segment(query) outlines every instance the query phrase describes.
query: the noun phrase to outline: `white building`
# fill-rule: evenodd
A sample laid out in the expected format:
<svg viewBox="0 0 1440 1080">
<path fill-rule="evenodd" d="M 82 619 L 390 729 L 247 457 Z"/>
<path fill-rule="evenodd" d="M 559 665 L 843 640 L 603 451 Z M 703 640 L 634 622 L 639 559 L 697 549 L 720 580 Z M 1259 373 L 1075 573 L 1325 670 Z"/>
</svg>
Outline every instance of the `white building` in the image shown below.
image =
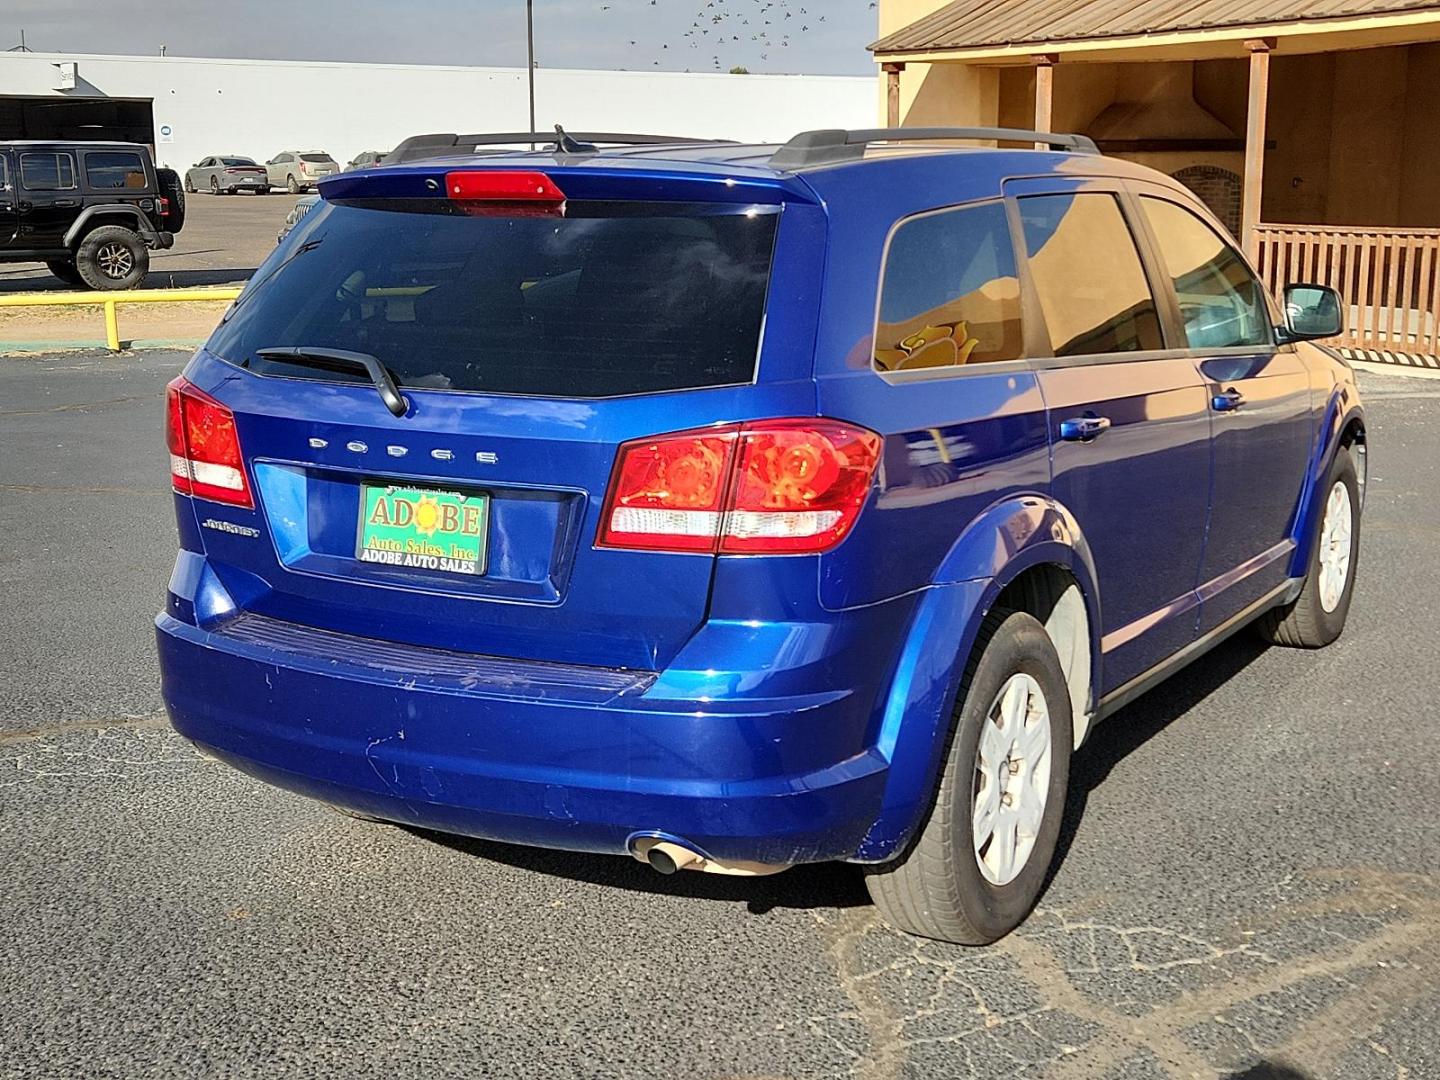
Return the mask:
<svg viewBox="0 0 1440 1080">
<path fill-rule="evenodd" d="M 364 150 L 388 150 L 406 136 L 426 132 L 525 131 L 528 126 L 528 95 L 525 69 L 0 52 L 0 138 L 118 139 L 153 144 L 158 163 L 181 171 L 208 154 L 241 154 L 263 161 L 286 149 L 325 149 L 342 163 Z M 870 77 L 744 75 L 537 69 L 536 78 L 537 125 L 545 131 L 558 122 L 573 131 L 635 132 L 781 142 L 796 132 L 813 128 L 874 126 L 876 82 Z"/>
</svg>

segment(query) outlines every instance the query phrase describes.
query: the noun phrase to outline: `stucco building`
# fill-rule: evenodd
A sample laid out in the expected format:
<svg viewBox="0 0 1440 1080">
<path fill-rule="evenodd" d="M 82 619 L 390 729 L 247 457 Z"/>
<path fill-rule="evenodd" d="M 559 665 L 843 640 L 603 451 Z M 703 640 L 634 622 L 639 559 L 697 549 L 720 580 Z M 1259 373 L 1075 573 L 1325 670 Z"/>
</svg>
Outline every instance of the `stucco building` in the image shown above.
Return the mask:
<svg viewBox="0 0 1440 1080">
<path fill-rule="evenodd" d="M 1245 243 L 1270 283 L 1316 279 L 1338 286 L 1352 303 L 1348 346 L 1434 363 L 1440 344 L 1440 3 L 1396 0 L 880 0 L 880 37 L 871 48 L 882 70 L 882 110 L 889 125 L 997 125 L 1088 133 L 1108 153 L 1142 161 L 1188 183 Z"/>
</svg>

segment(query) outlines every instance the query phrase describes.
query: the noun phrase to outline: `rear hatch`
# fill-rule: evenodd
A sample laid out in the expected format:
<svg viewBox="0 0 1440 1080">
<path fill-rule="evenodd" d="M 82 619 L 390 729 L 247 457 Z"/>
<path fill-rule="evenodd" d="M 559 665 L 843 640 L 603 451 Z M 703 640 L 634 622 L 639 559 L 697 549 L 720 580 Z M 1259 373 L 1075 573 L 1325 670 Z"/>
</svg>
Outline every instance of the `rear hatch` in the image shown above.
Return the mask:
<svg viewBox="0 0 1440 1080">
<path fill-rule="evenodd" d="M 328 155 L 316 153 L 301 153 L 299 157 L 301 171 L 308 177 L 317 178 L 331 175 L 340 172 L 338 163 Z"/>
<path fill-rule="evenodd" d="M 502 656 L 650 670 L 662 668 L 705 618 L 715 556 L 597 547 L 600 510 L 621 443 L 647 436 L 770 415 L 812 415 L 815 401 L 810 371 L 823 217 L 794 180 L 721 184 L 714 179 L 554 169 L 554 198 L 514 202 L 514 177 L 543 188 L 548 176 L 488 170 L 502 201 L 473 190 L 464 200 L 447 199 L 453 168 L 345 173 L 323 186 L 325 197 L 266 262 L 186 373 L 197 390 L 233 413 L 254 509 L 193 500 L 206 555 L 239 607 L 255 615 L 374 638 Z M 779 277 L 792 281 L 783 305 L 774 302 Z M 391 411 L 381 387 L 389 377 L 397 385 Z M 784 243 L 794 229 L 804 243 Z"/>
</svg>

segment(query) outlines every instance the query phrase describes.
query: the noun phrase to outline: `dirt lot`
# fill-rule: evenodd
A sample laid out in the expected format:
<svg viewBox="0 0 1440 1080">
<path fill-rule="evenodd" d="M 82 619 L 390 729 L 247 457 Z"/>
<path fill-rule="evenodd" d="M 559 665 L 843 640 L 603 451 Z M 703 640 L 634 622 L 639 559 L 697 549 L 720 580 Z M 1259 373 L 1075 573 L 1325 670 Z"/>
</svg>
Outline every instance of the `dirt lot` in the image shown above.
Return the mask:
<svg viewBox="0 0 1440 1080">
<path fill-rule="evenodd" d="M 298 197 L 277 193 L 266 196 L 241 195 L 229 196 L 192 195 L 187 197 L 187 220 L 172 249 L 152 253 L 151 270 L 143 288 L 171 288 L 240 283 L 247 279 L 274 246 L 277 232 Z M 66 290 L 70 288 L 53 277 L 42 263 L 0 264 L 0 293 Z"/>
</svg>

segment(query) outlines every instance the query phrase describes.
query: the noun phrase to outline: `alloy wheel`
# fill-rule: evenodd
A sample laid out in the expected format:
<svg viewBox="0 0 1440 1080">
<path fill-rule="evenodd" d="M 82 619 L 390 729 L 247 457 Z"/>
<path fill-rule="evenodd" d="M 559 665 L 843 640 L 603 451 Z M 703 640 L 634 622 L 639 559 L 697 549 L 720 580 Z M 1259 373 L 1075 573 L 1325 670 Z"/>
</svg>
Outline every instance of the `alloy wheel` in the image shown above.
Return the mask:
<svg viewBox="0 0 1440 1080">
<path fill-rule="evenodd" d="M 113 280 L 120 280 L 131 274 L 135 264 L 134 255 L 128 247 L 118 242 L 112 242 L 102 246 L 96 253 L 96 261 L 103 275 Z"/>
<path fill-rule="evenodd" d="M 1328 613 L 1335 612 L 1344 595 L 1350 570 L 1353 524 L 1353 514 L 1349 490 L 1343 482 L 1337 481 L 1332 488 L 1327 501 L 1325 515 L 1321 530 L 1319 557 L 1319 591 L 1322 608 Z"/>
<path fill-rule="evenodd" d="M 1035 846 L 1044 819 L 1051 773 L 1051 723 L 1045 696 L 1036 679 L 1019 672 L 1006 681 L 989 708 L 978 740 L 972 809 L 973 843 L 976 860 L 983 877 L 993 885 L 1005 886 L 1022 872 Z"/>
</svg>

